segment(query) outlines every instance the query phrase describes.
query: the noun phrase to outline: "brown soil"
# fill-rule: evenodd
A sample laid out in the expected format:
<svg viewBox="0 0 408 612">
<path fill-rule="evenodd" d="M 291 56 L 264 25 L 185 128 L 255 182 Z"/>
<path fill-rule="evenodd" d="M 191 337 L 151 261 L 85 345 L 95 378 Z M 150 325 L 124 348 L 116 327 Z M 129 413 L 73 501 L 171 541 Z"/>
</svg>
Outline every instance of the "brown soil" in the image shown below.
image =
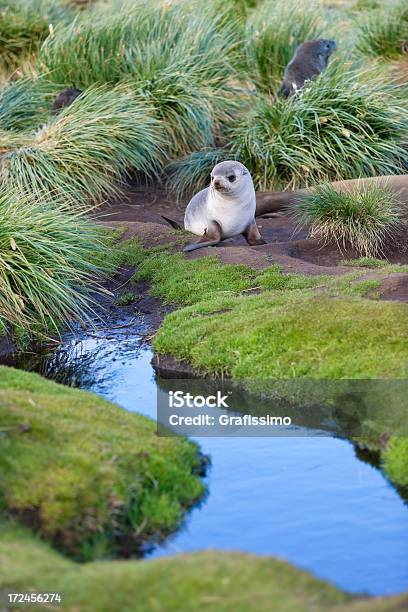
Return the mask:
<svg viewBox="0 0 408 612">
<path fill-rule="evenodd" d="M 395 301 L 408 302 L 408 274 L 392 274 L 385 279 L 384 279 L 381 285 L 380 292 L 380 299 L 390 301 Z"/>
<path fill-rule="evenodd" d="M 257 269 L 268 267 L 273 263 L 281 265 L 284 271 L 308 275 L 325 274 L 342 274 L 350 269 L 339 265 L 343 259 L 355 259 L 359 255 L 350 249 L 343 252 L 334 244 L 323 245 L 316 240 L 309 239 L 307 230 L 296 231 L 295 225 L 286 211 L 287 207 L 296 199 L 298 192 L 270 192 L 257 194 L 257 220 L 261 233 L 268 244 L 250 248 L 242 236 L 226 241 L 215 247 L 209 247 L 197 250 L 187 255 L 191 259 L 212 255 L 229 264 L 243 263 Z M 130 190 L 125 198 L 105 206 L 98 213 L 98 218 L 107 225 L 128 227 L 125 237 L 138 236 L 146 247 L 154 246 L 163 242 L 176 240 L 174 231 L 162 217 L 163 215 L 183 224 L 184 206 L 178 206 L 167 197 L 164 191 L 157 188 L 148 187 Z M 379 180 L 386 181 L 395 188 L 402 203 L 408 202 L 408 176 L 404 176 L 367 179 L 363 183 L 371 183 Z M 399 248 L 390 248 L 387 257 L 392 263 L 408 263 L 408 252 L 398 244 Z M 345 181 L 335 184 L 342 189 L 351 188 L 362 181 Z"/>
</svg>

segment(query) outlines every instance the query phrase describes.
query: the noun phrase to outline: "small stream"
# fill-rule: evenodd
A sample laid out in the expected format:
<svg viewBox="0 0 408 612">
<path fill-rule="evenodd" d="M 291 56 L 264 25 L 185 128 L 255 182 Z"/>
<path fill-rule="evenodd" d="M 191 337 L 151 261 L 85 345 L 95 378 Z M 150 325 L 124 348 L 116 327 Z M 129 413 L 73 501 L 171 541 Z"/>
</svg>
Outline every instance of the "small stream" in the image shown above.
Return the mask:
<svg viewBox="0 0 408 612">
<path fill-rule="evenodd" d="M 351 443 L 326 432 L 322 435 L 294 437 L 209 437 L 197 439 L 203 452 L 211 456 L 212 464 L 208 477 L 209 495 L 201 506 L 192 510 L 183 528 L 152 553 L 153 557 L 209 548 L 244 551 L 280 557 L 348 591 L 374 595 L 395 594 L 408 588 L 408 507 L 378 469 L 358 458 Z M 153 354 L 141 339 L 146 330 L 143 323 L 121 319 L 105 328 L 100 324 L 91 332 L 68 333 L 53 356 L 39 362 L 37 357 L 17 365 L 26 369 L 35 369 L 57 380 L 91 390 L 131 411 L 136 411 L 156 419 L 156 378 L 150 362 Z"/>
</svg>

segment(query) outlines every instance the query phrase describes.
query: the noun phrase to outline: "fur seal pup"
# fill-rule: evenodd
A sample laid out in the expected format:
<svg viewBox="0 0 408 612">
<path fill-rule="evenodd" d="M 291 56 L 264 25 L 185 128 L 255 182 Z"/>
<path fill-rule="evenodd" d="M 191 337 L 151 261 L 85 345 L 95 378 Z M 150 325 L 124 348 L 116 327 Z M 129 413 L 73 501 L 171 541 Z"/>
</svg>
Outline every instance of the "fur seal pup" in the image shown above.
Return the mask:
<svg viewBox="0 0 408 612">
<path fill-rule="evenodd" d="M 187 252 L 200 248 L 218 244 L 222 240 L 242 234 L 246 239 L 249 245 L 257 245 L 266 244 L 262 238 L 255 221 L 256 200 L 254 187 L 250 173 L 244 165 L 236 161 L 223 161 L 215 166 L 211 173 L 211 184 L 192 198 L 185 211 L 184 224 L 185 229 L 202 237 L 198 241 L 183 249 Z"/>
<path fill-rule="evenodd" d="M 71 105 L 74 101 L 77 98 L 83 94 L 82 90 L 75 88 L 67 88 L 58 94 L 55 99 L 53 104 L 52 111 L 53 114 L 57 114 L 63 109 Z"/>
<path fill-rule="evenodd" d="M 318 39 L 305 42 L 298 46 L 294 56 L 285 69 L 284 78 L 280 91 L 286 98 L 297 89 L 301 89 L 307 80 L 312 80 L 327 68 L 330 56 L 336 48 L 336 44 L 334 40 L 322 39 Z"/>
</svg>

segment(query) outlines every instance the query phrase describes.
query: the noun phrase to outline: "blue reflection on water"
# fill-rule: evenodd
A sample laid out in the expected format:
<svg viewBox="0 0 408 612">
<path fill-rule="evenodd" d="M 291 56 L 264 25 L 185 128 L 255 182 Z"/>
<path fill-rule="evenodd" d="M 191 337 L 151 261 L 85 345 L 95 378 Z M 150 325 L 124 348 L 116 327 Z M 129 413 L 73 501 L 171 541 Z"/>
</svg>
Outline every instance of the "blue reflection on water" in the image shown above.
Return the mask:
<svg viewBox="0 0 408 612">
<path fill-rule="evenodd" d="M 350 442 L 332 437 L 275 438 L 202 438 L 198 440 L 204 453 L 211 455 L 212 465 L 208 478 L 209 496 L 202 506 L 192 511 L 184 528 L 152 553 L 154 557 L 207 548 L 244 551 L 281 557 L 351 592 L 365 592 L 373 595 L 394 594 L 408 587 L 408 513 L 406 505 L 378 470 L 358 459 Z M 83 336 L 81 340 L 76 339 L 76 352 L 92 357 L 92 382 L 85 386 L 128 409 L 156 418 L 156 385 L 151 364 L 151 352 L 133 338 L 108 337 L 100 334 L 96 337 Z M 68 335 L 66 345 L 74 341 Z"/>
</svg>

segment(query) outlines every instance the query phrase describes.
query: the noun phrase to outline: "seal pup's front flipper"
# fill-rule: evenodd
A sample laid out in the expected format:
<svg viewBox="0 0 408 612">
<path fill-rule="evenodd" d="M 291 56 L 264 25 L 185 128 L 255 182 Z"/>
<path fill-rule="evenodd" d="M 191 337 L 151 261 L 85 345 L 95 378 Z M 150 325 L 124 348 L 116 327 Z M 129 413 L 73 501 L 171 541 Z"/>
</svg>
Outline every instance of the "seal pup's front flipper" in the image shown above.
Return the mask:
<svg viewBox="0 0 408 612">
<path fill-rule="evenodd" d="M 222 237 L 222 232 L 221 227 L 218 222 L 212 221 L 209 225 L 205 230 L 204 234 L 198 242 L 190 244 L 184 248 L 184 252 L 190 252 L 197 249 L 217 245 L 221 241 Z"/>
<path fill-rule="evenodd" d="M 250 246 L 261 245 L 266 244 L 266 241 L 262 238 L 256 223 L 254 219 L 251 224 L 244 230 L 243 235 L 247 241 Z"/>
<path fill-rule="evenodd" d="M 176 221 L 169 218 L 163 215 L 160 216 L 175 229 L 177 230 L 181 230 L 183 229 L 180 224 Z"/>
</svg>

